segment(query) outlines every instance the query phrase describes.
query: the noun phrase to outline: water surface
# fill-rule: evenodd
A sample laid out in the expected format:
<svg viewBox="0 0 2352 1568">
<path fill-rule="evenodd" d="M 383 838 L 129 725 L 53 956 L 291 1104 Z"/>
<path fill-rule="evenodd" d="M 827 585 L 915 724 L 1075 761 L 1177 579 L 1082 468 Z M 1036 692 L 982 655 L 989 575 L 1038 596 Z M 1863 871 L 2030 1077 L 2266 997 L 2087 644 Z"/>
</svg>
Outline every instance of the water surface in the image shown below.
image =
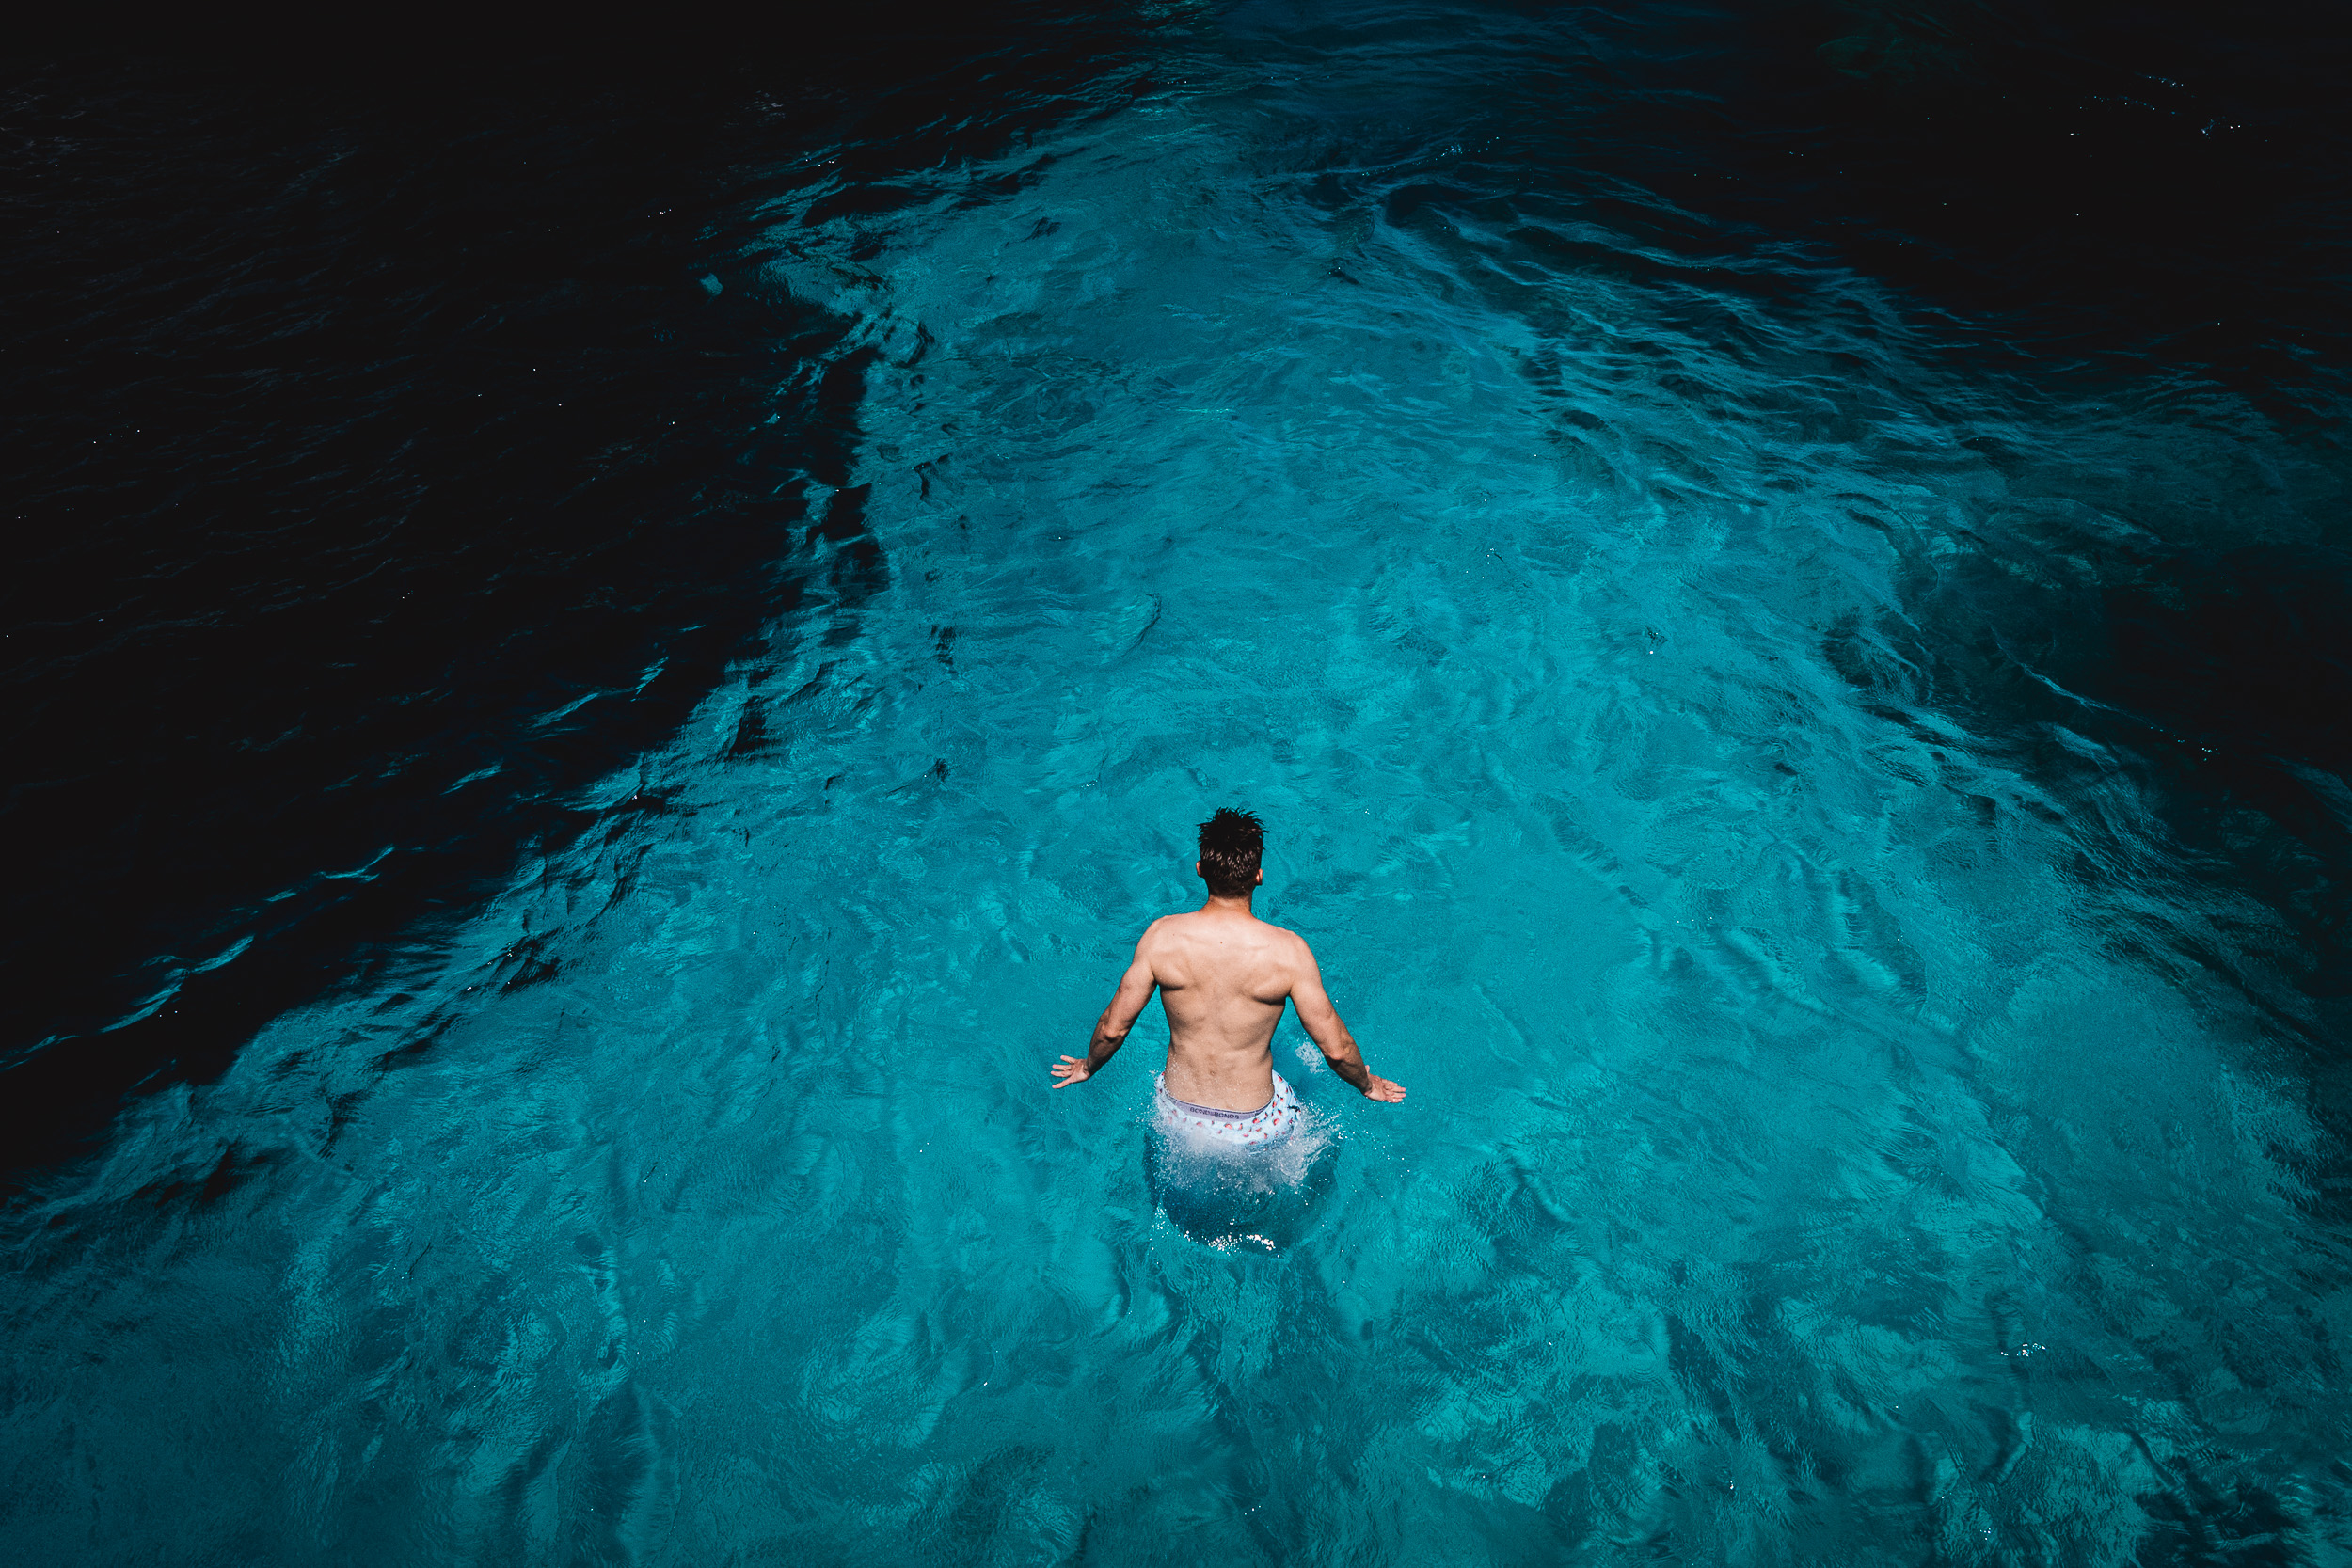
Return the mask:
<svg viewBox="0 0 2352 1568">
<path fill-rule="evenodd" d="M 2171 306 L 1996 295 L 2008 250 L 1947 245 L 1948 275 L 1905 277 L 1821 230 L 1802 191 L 1689 199 L 1672 179 L 1756 180 L 1745 164 L 1644 128 L 1763 111 L 1724 24 L 1425 8 L 1263 9 L 1180 17 L 998 140 L 879 183 L 812 159 L 752 193 L 697 257 L 688 304 L 757 300 L 818 335 L 753 347 L 771 405 L 735 409 L 733 484 L 789 499 L 791 594 L 661 735 L 562 798 L 583 828 L 538 839 L 491 890 L 250 1035 L 219 1073 L 132 1102 L 96 1153 L 37 1177 L 8 1215 L 7 1526 L 32 1560 L 239 1561 L 2331 1561 L 2346 1552 L 2344 880 L 2341 376 L 2282 271 L 2255 340 L 2299 377 L 2180 347 Z M 1400 1108 L 1356 1098 L 1286 1025 L 1276 1051 L 1330 1147 L 1274 1234 L 1191 1234 L 1157 1203 L 1146 1142 L 1157 1015 L 1096 1082 L 1052 1094 L 1045 1063 L 1081 1042 L 1144 921 L 1189 900 L 1190 825 L 1231 801 L 1268 820 L 1263 914 L 1306 934 L 1372 1064 L 1413 1091 Z M 744 430 L 805 432 L 827 387 L 832 456 L 757 448 Z"/>
</svg>

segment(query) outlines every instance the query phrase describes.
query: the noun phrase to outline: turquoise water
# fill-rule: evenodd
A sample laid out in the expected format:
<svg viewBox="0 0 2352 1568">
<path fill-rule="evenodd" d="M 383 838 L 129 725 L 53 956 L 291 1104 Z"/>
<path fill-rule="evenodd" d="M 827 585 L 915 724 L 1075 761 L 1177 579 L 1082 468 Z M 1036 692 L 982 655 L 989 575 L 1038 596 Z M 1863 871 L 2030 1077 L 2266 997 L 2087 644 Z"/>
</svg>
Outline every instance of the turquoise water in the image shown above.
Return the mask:
<svg viewBox="0 0 2352 1568">
<path fill-rule="evenodd" d="M 1803 251 L 1689 262 L 1525 192 L 1441 207 L 1394 199 L 1479 150 L 1391 105 L 1347 130 L 1281 72 L 1203 56 L 1198 73 L 967 174 L 1025 181 L 1014 198 L 804 221 L 823 186 L 709 272 L 711 289 L 788 291 L 855 324 L 842 354 L 870 351 L 851 487 L 815 498 L 868 531 L 674 740 L 582 799 L 600 825 L 372 977 L 267 1026 L 216 1085 L 174 1087 L 129 1110 L 109 1147 L 11 1215 L 11 1421 L 0 1449 L 21 1561 L 1456 1562 L 1566 1560 L 2125 1562 L 2157 1550 L 2321 1561 L 2352 1552 L 2340 1336 L 2352 1329 L 2334 1144 L 2307 1086 L 2277 914 L 2184 877 L 2138 768 L 2000 606 L 2070 602 L 2167 496 L 2217 494 L 2192 543 L 2217 551 L 2314 539 L 2338 482 L 2237 392 L 2186 376 L 2095 385 L 2076 365 L 2009 362 L 1975 330 Z M 1163 1212 L 1146 1158 L 1157 1009 L 1100 1080 L 1053 1094 L 1046 1064 L 1082 1043 L 1143 923 L 1192 899 L 1190 825 L 1228 802 L 1269 823 L 1263 914 L 1306 935 L 1373 1068 L 1410 1086 L 1403 1107 L 1361 1101 L 1286 1023 L 1276 1049 L 1328 1146 L 1269 1234 L 1191 1235 Z M 1991 727 L 1964 651 L 1995 647 L 2049 691 L 2030 741 Z"/>
</svg>

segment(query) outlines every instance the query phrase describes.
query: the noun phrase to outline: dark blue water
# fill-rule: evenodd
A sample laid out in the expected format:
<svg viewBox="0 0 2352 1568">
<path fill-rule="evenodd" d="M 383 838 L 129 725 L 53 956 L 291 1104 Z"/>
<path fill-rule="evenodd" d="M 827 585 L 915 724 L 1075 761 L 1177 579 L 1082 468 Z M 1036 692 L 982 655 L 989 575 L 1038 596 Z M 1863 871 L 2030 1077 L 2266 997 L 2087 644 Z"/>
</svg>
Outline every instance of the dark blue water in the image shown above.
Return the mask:
<svg viewBox="0 0 2352 1568">
<path fill-rule="evenodd" d="M 80 55 L 15 65 L 6 82 L 8 796 L 8 1272 L 0 1524 L 23 1561 L 2334 1561 L 2348 1554 L 2346 879 L 2352 872 L 2352 549 L 2344 531 L 2345 31 L 2326 11 L 1795 6 L 1644 10 L 1257 7 L 1009 14 L 915 32 L 748 40 L 718 59 L 572 57 L 323 78 L 238 60 Z M 1147 1132 L 1153 1021 L 1099 1083 L 1049 1095 L 1144 921 L 1186 898 L 1187 824 L 1236 799 L 1270 820 L 1265 914 L 1307 934 L 1371 1059 L 1414 1097 L 1371 1107 L 1279 1038 L 1315 1131 L 1296 1165 L 1230 1189 L 1173 1178 Z"/>
</svg>

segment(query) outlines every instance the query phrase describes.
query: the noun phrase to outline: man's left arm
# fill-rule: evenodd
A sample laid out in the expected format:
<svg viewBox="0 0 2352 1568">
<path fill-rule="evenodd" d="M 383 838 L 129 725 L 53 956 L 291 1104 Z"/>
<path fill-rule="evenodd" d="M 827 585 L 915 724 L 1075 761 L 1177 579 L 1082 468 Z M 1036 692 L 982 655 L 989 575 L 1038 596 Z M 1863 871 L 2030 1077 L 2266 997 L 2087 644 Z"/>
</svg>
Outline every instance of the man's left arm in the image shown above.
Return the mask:
<svg viewBox="0 0 2352 1568">
<path fill-rule="evenodd" d="M 1400 1084 L 1371 1072 L 1351 1032 L 1347 1029 L 1323 986 L 1318 966 L 1308 943 L 1293 935 L 1296 949 L 1290 998 L 1301 1024 L 1315 1042 L 1334 1072 L 1374 1101 L 1391 1103 L 1403 1101 L 1406 1092 Z"/>
<path fill-rule="evenodd" d="M 1135 957 L 1095 1028 L 1088 1055 L 1083 1059 L 1064 1055 L 1051 1069 L 1057 1088 L 1083 1082 L 1106 1064 L 1123 1043 L 1157 986 L 1152 967 L 1144 953 L 1144 942 L 1139 942 Z"/>
</svg>

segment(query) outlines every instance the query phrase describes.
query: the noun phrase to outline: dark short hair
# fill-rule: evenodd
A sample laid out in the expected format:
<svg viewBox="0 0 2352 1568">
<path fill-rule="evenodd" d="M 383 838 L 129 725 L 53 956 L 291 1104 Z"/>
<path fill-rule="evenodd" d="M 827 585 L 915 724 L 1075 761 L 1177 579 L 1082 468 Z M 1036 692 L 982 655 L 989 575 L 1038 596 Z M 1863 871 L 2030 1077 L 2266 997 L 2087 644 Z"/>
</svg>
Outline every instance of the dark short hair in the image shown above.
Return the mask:
<svg viewBox="0 0 2352 1568">
<path fill-rule="evenodd" d="M 1232 897 L 1247 895 L 1255 884 L 1263 854 L 1263 826 L 1254 813 L 1221 807 L 1210 820 L 1200 825 L 1198 843 L 1201 874 L 1213 896 Z"/>
</svg>

